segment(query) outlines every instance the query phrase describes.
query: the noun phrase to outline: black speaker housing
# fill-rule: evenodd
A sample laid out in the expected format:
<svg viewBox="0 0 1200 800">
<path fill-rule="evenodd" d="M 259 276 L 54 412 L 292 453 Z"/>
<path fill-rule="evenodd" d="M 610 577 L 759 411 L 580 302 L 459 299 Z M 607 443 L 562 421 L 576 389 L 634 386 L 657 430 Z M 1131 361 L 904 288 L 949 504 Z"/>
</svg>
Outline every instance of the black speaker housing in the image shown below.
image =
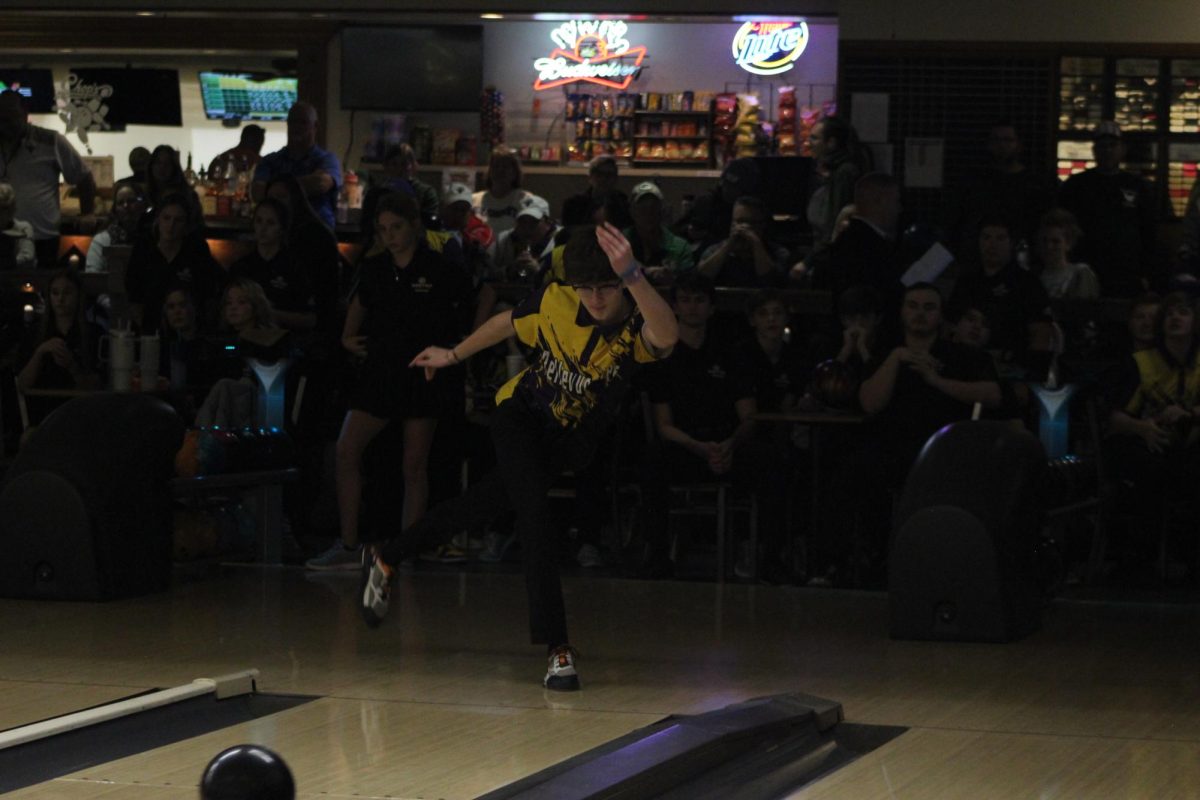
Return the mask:
<svg viewBox="0 0 1200 800">
<path fill-rule="evenodd" d="M 160 399 L 139 393 L 98 393 L 73 399 L 51 413 L 22 447 L 0 486 L 0 539 L 5 545 L 5 558 L 0 560 L 0 597 L 79 600 L 104 600 L 165 590 L 170 584 L 172 541 L 172 503 L 167 481 L 173 476 L 173 459 L 182 442 L 184 425 L 174 410 Z"/>
<path fill-rule="evenodd" d="M 889 557 L 890 636 L 899 639 L 946 640 L 1002 642 L 1020 638 L 1037 629 L 1047 596 L 1039 582 L 1036 562 L 1043 512 L 1041 493 L 1047 461 L 1039 439 L 1002 422 L 978 421 L 952 424 L 935 433 L 925 445 L 910 474 L 897 510 Z"/>
</svg>

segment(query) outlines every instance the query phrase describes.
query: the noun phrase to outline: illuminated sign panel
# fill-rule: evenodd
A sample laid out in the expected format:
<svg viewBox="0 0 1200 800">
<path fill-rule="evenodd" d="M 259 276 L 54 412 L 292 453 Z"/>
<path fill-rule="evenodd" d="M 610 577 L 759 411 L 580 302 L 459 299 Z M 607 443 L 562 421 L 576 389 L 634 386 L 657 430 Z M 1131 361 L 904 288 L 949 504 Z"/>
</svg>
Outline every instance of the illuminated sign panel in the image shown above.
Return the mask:
<svg viewBox="0 0 1200 800">
<path fill-rule="evenodd" d="M 631 46 L 626 37 L 628 25 L 622 20 L 571 20 L 563 23 L 552 31 L 549 37 L 556 46 L 548 56 L 536 60 L 533 65 L 539 74 L 533 88 L 540 91 L 575 82 L 588 82 L 615 89 L 626 89 L 640 70 L 646 54 L 645 46 Z"/>
<path fill-rule="evenodd" d="M 743 24 L 734 37 L 732 44 L 732 54 L 737 64 L 743 69 L 754 74 L 767 76 L 776 75 L 792 69 L 795 62 L 807 47 L 809 36 L 808 27 L 805 22 L 750 21 Z"/>
</svg>

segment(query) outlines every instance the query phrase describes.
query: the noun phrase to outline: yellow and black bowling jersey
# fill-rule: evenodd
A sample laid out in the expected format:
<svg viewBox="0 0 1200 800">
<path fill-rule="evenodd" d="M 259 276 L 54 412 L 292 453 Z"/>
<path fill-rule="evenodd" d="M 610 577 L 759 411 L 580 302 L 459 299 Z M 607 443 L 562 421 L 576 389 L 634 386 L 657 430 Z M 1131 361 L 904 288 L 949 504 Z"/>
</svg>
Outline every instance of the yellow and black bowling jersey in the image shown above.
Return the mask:
<svg viewBox="0 0 1200 800">
<path fill-rule="evenodd" d="M 1136 352 L 1132 357 L 1137 369 L 1137 384 L 1123 405 L 1123 411 L 1136 418 L 1153 417 L 1169 406 L 1177 405 L 1188 410 L 1200 406 L 1200 352 L 1192 353 L 1188 364 L 1180 364 L 1157 347 Z"/>
<path fill-rule="evenodd" d="M 516 395 L 561 427 L 575 427 L 598 410 L 611 411 L 623 395 L 637 364 L 649 363 L 660 357 L 642 337 L 643 318 L 635 308 L 628 317 L 608 327 L 598 325 L 583 306 L 573 288 L 556 282 L 540 288 L 513 310 L 512 320 L 518 339 L 534 349 L 532 364 L 501 387 L 496 396 L 496 404 Z"/>
</svg>

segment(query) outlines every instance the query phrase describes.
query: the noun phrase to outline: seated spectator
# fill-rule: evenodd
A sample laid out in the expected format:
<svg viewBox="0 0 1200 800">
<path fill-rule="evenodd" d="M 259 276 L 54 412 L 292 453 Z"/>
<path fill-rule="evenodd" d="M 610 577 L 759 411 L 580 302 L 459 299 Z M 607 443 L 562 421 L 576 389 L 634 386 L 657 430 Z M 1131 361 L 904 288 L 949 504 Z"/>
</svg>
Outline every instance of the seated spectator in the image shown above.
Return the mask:
<svg viewBox="0 0 1200 800">
<path fill-rule="evenodd" d="M 197 407 L 218 379 L 230 371 L 230 362 L 222 342 L 206 336 L 200 326 L 196 305 L 187 287 L 173 286 L 168 289 L 164 299 L 160 329 L 160 374 L 168 378 L 170 401 L 185 421 L 191 423 L 195 416 Z"/>
<path fill-rule="evenodd" d="M 688 210 L 673 226 L 674 231 L 692 243 L 694 253 L 702 253 L 728 236 L 732 219 L 734 203 L 743 196 L 761 196 L 763 188 L 762 174 L 754 158 L 738 158 L 729 162 L 722 171 L 718 184 L 712 191 L 697 198 Z"/>
<path fill-rule="evenodd" d="M 668 570 L 667 553 L 670 543 L 667 538 L 668 484 L 731 479 L 740 486 L 758 494 L 760 539 L 769 555 L 765 569 L 778 576 L 785 564 L 780 553 L 784 532 L 782 511 L 788 472 L 768 440 L 754 440 L 753 414 L 758 410 L 751 385 L 739 383 L 726 345 L 710 335 L 709 322 L 715 310 L 715 291 L 710 279 L 696 272 L 681 277 L 672 290 L 673 301 L 681 335 L 673 352 L 648 375 L 653 422 L 660 446 L 652 458 L 645 501 L 652 570 L 662 573 Z M 744 575 L 747 564 L 740 568 Z"/>
<path fill-rule="evenodd" d="M 0 270 L 17 269 L 32 269 L 36 267 L 37 260 L 33 229 L 31 223 L 15 218 L 16 192 L 9 183 L 0 183 Z"/>
<path fill-rule="evenodd" d="M 101 381 L 95 365 L 100 330 L 86 322 L 82 281 L 77 271 L 60 269 L 48 282 L 45 294 L 45 312 L 33 335 L 22 346 L 18 362 L 22 365 L 16 378 L 18 388 L 23 391 L 34 389 L 84 389 L 99 388 Z"/>
<path fill-rule="evenodd" d="M 106 251 L 109 246 L 132 246 L 138 237 L 139 224 L 145 212 L 145 201 L 138 186 L 131 181 L 117 183 L 114 191 L 113 210 L 108 227 L 94 236 L 88 249 L 86 261 L 86 272 L 106 272 L 109 268 Z"/>
<path fill-rule="evenodd" d="M 550 216 L 548 204 L 542 198 L 532 195 L 523 200 L 516 214 L 514 228 L 498 233 L 490 253 L 491 275 L 494 280 L 518 282 L 533 282 L 548 265 L 551 254 L 555 247 L 555 236 L 561 229 Z"/>
<path fill-rule="evenodd" d="M 979 262 L 977 267 L 970 268 L 958 277 L 949 306 L 956 308 L 974 307 L 990 309 L 991 333 L 990 347 L 1005 375 L 1025 375 L 1039 380 L 1044 376 L 1050 351 L 1056 336 L 1051 320 L 1046 292 L 1039 280 L 1016 264 L 1010 229 L 1006 221 L 993 218 L 983 221 L 978 236 Z"/>
<path fill-rule="evenodd" d="M 992 360 L 994 353 L 989 348 L 991 340 L 991 307 L 974 301 L 961 306 L 951 306 L 946 315 L 948 326 L 945 333 L 948 340 L 985 354 Z M 997 381 L 1001 391 L 1001 402 L 999 407 L 984 411 L 985 418 L 1008 420 L 1024 420 L 1031 398 L 1029 386 L 1023 381 L 1004 377 L 999 365 L 992 363 L 998 377 Z"/>
<path fill-rule="evenodd" d="M 726 239 L 710 247 L 699 260 L 697 270 L 719 286 L 745 287 L 779 285 L 784 282 L 784 270 L 788 261 L 787 250 L 767 240 L 768 210 L 762 199 L 744 195 L 734 203 L 731 225 Z"/>
<path fill-rule="evenodd" d="M 188 288 L 200 308 L 201 319 L 205 319 L 218 294 L 224 273 L 212 257 L 205 240 L 189 237 L 188 201 L 178 195 L 164 199 L 158 206 L 152 230 L 153 239 L 141 239 L 134 245 L 126 275 L 126 290 L 130 303 L 130 313 L 135 324 L 144 335 L 159 331 L 161 307 L 168 287 L 182 285 Z"/>
<path fill-rule="evenodd" d="M 1097 277 L 1087 264 L 1069 262 L 1068 257 L 1078 241 L 1081 231 L 1073 216 L 1065 210 L 1053 209 L 1042 217 L 1038 235 L 1038 253 L 1041 269 L 1039 276 L 1049 298 L 1056 299 L 1097 299 L 1100 295 L 1100 287 Z"/>
<path fill-rule="evenodd" d="M 484 252 L 490 248 L 495 239 L 495 235 L 491 228 L 472 211 L 472 191 L 464 184 L 456 182 L 449 185 L 440 213 L 440 217 L 443 229 L 456 235 L 467 249 L 473 245 Z"/>
<path fill-rule="evenodd" d="M 886 486 L 897 488 L 901 486 L 916 457 L 930 436 L 942 427 L 954 421 L 970 419 L 975 403 L 992 410 L 1001 404 L 1000 388 L 987 354 L 941 339 L 942 299 L 939 291 L 931 284 L 917 283 L 905 289 L 901 311 L 902 343 L 886 354 L 880 353 L 867 368 L 867 376 L 860 387 L 859 398 L 863 411 L 878 419 L 879 437 L 876 454 Z"/>
<path fill-rule="evenodd" d="M 257 206 L 253 218 L 255 250 L 233 265 L 230 271 L 232 277 L 249 279 L 261 287 L 273 310 L 275 323 L 289 331 L 310 331 L 316 327 L 317 320 L 313 290 L 306 273 L 295 260 L 285 238 L 290 227 L 290 215 L 286 205 L 268 196 Z"/>
<path fill-rule="evenodd" d="M 222 331 L 237 337 L 239 359 L 230 362 L 221 370 L 231 376 L 217 378 L 196 414 L 195 425 L 200 426 L 218 425 L 222 427 L 237 429 L 253 425 L 256 379 L 241 359 L 247 357 L 273 361 L 286 355 L 285 332 L 276 326 L 272 309 L 261 286 L 246 278 L 234 278 L 226 286 L 222 296 L 220 327 Z"/>
<path fill-rule="evenodd" d="M 872 362 L 883 317 L 882 300 L 874 289 L 868 286 L 858 286 L 847 289 L 838 300 L 838 316 L 842 329 L 842 342 L 835 359 L 849 366 L 856 379 L 860 379 L 866 366 Z"/>
<path fill-rule="evenodd" d="M 248 124 L 241 128 L 238 145 L 222 152 L 212 160 L 208 169 L 208 175 L 214 180 L 223 179 L 231 174 L 246 172 L 252 174 L 261 158 L 261 150 L 265 141 L 265 128 L 255 124 Z"/>
<path fill-rule="evenodd" d="M 831 242 L 828 270 L 824 273 L 817 271 L 810 276 L 813 288 L 829 289 L 833 294 L 835 310 L 842 293 L 851 287 L 868 285 L 877 293 L 883 304 L 885 323 L 894 320 L 902 290 L 900 280 L 903 270 L 896 235 L 901 208 L 899 183 L 894 177 L 883 173 L 869 173 L 856 181 L 854 200 L 855 212 L 849 219 L 846 229 Z"/>
<path fill-rule="evenodd" d="M 535 195 L 521 188 L 522 170 L 518 157 L 512 150 L 498 146 L 491 154 L 485 180 L 485 189 L 473 194 L 473 212 L 488 225 L 497 236 L 514 227 L 517 214 L 527 198 Z"/>
<path fill-rule="evenodd" d="M 687 241 L 672 233 L 663 223 L 663 210 L 664 198 L 661 190 L 654 182 L 646 181 L 635 186 L 632 195 L 632 227 L 624 231 L 633 251 L 634 258 L 643 265 L 646 276 L 657 284 L 670 283 L 678 273 L 692 269 L 695 265 L 694 256 Z"/>
<path fill-rule="evenodd" d="M 1111 435 L 1106 443 L 1111 450 L 1118 477 L 1133 488 L 1133 499 L 1144 518 L 1155 518 L 1169 500 L 1187 500 L 1192 514 L 1196 513 L 1195 477 L 1200 466 L 1200 429 L 1195 423 L 1200 411 L 1200 353 L 1195 301 L 1185 293 L 1175 292 L 1164 297 L 1155 326 L 1156 342 L 1154 348 L 1137 351 L 1128 359 L 1110 394 L 1112 406 L 1109 422 Z"/>
<path fill-rule="evenodd" d="M 585 191 L 567 198 L 562 207 L 562 225 L 567 228 L 582 225 L 597 224 L 606 221 L 621 229 L 628 228 L 632 223 L 629 198 L 617 188 L 618 172 L 617 160 L 612 156 L 606 154 L 595 157 L 589 165 L 589 185 Z"/>
<path fill-rule="evenodd" d="M 811 366 L 798 347 L 786 340 L 785 333 L 788 323 L 788 312 L 782 295 L 778 290 L 764 289 L 755 293 L 748 306 L 748 316 L 753 336 L 737 345 L 732 349 L 732 360 L 737 378 L 741 383 L 752 387 L 758 411 L 767 412 L 792 411 L 804 392 L 810 376 Z"/>
<path fill-rule="evenodd" d="M 1156 327 L 1163 299 L 1154 294 L 1145 294 L 1132 301 L 1128 323 L 1128 330 L 1131 342 L 1131 351 L 1135 352 L 1153 349 L 1156 345 Z"/>
<path fill-rule="evenodd" d="M 338 248 L 337 238 L 309 203 L 299 179 L 293 175 L 285 175 L 272 180 L 266 185 L 265 196 L 278 200 L 286 206 L 290 220 L 287 236 L 287 246 L 313 292 L 318 331 L 329 337 L 334 337 L 339 298 L 341 294 L 341 274 L 342 258 Z"/>
</svg>

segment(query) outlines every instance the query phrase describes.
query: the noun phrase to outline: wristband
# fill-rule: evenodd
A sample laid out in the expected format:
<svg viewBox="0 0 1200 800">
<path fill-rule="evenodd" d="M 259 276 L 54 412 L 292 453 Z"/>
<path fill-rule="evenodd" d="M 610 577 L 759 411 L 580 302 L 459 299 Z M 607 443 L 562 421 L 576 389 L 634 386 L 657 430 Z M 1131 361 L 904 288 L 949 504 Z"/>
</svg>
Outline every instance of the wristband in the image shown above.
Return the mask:
<svg viewBox="0 0 1200 800">
<path fill-rule="evenodd" d="M 636 274 L 640 280 L 641 274 L 641 265 L 635 261 L 628 268 L 619 274 L 620 280 L 625 283 L 636 282 L 636 280 L 630 281 Z"/>
<path fill-rule="evenodd" d="M 461 363 L 461 362 L 454 348 L 451 348 L 449 351 L 454 363 L 457 364 Z"/>
</svg>

